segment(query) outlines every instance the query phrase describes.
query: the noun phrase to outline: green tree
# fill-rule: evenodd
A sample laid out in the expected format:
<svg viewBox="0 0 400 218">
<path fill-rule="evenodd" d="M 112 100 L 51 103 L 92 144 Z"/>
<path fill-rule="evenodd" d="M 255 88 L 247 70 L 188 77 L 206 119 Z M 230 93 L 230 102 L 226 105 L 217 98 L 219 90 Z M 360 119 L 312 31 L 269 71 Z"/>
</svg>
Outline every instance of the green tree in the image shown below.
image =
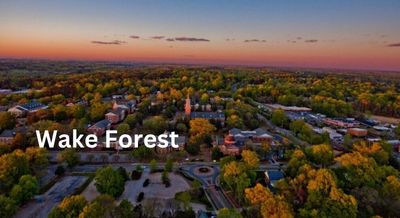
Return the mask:
<svg viewBox="0 0 400 218">
<path fill-rule="evenodd" d="M 190 205 L 191 197 L 190 193 L 186 191 L 182 192 L 176 194 L 176 199 L 182 202 L 183 203 L 183 207 L 185 211 L 190 209 Z"/>
<path fill-rule="evenodd" d="M 148 148 L 145 146 L 139 146 L 138 148 L 134 149 L 133 150 L 131 154 L 133 157 L 141 161 L 149 160 L 149 159 L 153 158 L 154 154 L 154 153 L 153 149 L 149 148 Z"/>
<path fill-rule="evenodd" d="M 14 185 L 10 193 L 10 197 L 15 200 L 18 204 L 22 204 L 31 199 L 32 197 L 38 193 L 39 189 L 38 181 L 37 181 L 36 177 L 30 176 L 32 175 L 23 175 L 19 180 L 18 184 Z"/>
<path fill-rule="evenodd" d="M 124 190 L 124 186 L 125 182 L 123 176 L 116 170 L 112 170 L 114 169 L 110 166 L 102 168 L 101 168 L 96 171 L 95 180 L 95 185 L 98 191 L 102 194 L 107 194 L 116 197 L 120 196 L 123 192 Z"/>
<path fill-rule="evenodd" d="M 128 124 L 124 123 L 123 123 L 119 125 L 118 125 L 117 129 L 118 133 L 118 135 L 127 134 L 130 129 L 130 126 Z"/>
<path fill-rule="evenodd" d="M 271 118 L 272 123 L 280 127 L 284 127 L 288 125 L 289 121 L 289 120 L 284 111 L 279 109 L 277 110 L 276 110 L 272 113 Z"/>
<path fill-rule="evenodd" d="M 0 195 L 0 217 L 5 218 L 11 218 L 15 214 L 17 210 L 17 206 L 15 202 L 11 199 L 3 195 Z"/>
<path fill-rule="evenodd" d="M 165 171 L 170 172 L 172 172 L 174 164 L 172 159 L 168 159 L 165 165 Z"/>
<path fill-rule="evenodd" d="M 12 186 L 18 182 L 20 177 L 23 175 L 29 174 L 30 172 L 28 157 L 27 156 L 23 151 L 19 150 L 16 150 L 11 153 L 0 156 L 0 191 L 4 193 L 10 190 Z"/>
<path fill-rule="evenodd" d="M 79 162 L 79 154 L 75 151 L 76 150 L 72 148 L 68 148 L 63 150 L 57 155 L 57 160 L 60 162 L 66 162 L 68 167 L 72 168 L 72 167 L 76 166 Z"/>
<path fill-rule="evenodd" d="M 143 121 L 143 127 L 148 131 L 154 134 L 161 134 L 167 130 L 167 124 L 164 118 L 160 116 L 153 116 Z"/>
<path fill-rule="evenodd" d="M 150 166 L 150 171 L 152 172 L 156 172 L 157 170 L 157 162 L 154 158 L 152 161 L 151 159 Z"/>
<path fill-rule="evenodd" d="M 124 199 L 123 199 L 120 204 L 116 207 L 114 215 L 117 218 L 129 218 L 136 217 L 135 215 L 135 211 L 133 206 L 128 200 Z"/>
<path fill-rule="evenodd" d="M 218 213 L 217 218 L 242 218 L 243 216 L 235 209 L 233 209 L 223 208 L 218 211 Z"/>
</svg>

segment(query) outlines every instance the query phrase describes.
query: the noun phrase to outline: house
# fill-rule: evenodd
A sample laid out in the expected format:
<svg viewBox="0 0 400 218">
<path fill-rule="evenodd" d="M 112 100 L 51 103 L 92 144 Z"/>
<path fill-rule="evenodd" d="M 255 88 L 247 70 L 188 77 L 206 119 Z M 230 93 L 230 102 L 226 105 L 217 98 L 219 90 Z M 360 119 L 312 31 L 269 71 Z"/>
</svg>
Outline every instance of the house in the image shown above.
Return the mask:
<svg viewBox="0 0 400 218">
<path fill-rule="evenodd" d="M 128 100 L 130 101 L 123 100 L 119 100 L 115 99 L 113 105 L 113 110 L 115 110 L 119 108 L 125 109 L 127 112 L 128 113 L 133 113 L 136 107 L 137 102 L 134 100 Z"/>
<path fill-rule="evenodd" d="M 4 144 L 8 145 L 12 144 L 13 141 L 16 134 L 15 131 L 11 130 L 4 130 L 0 135 L 0 144 Z"/>
<path fill-rule="evenodd" d="M 269 188 L 272 189 L 274 188 L 276 184 L 279 180 L 284 178 L 284 175 L 282 171 L 278 170 L 268 170 L 264 172 L 264 174 L 266 182 L 267 183 Z"/>
<path fill-rule="evenodd" d="M 120 107 L 117 108 L 105 114 L 105 119 L 109 121 L 110 123 L 115 124 L 120 122 L 124 120 L 126 115 L 126 110 Z"/>
<path fill-rule="evenodd" d="M 49 107 L 36 101 L 33 101 L 26 104 L 18 105 L 9 109 L 8 112 L 12 113 L 14 116 L 18 117 L 22 117 L 28 114 L 36 112 L 43 109 L 47 109 Z"/>
<path fill-rule="evenodd" d="M 363 137 L 367 136 L 368 132 L 366 129 L 360 128 L 350 128 L 347 130 L 347 134 L 348 133 L 353 136 L 358 137 Z"/>
<path fill-rule="evenodd" d="M 111 122 L 109 120 L 105 119 L 103 120 L 102 120 L 89 127 L 87 130 L 89 133 L 94 134 L 98 136 L 100 136 L 104 135 L 105 131 L 110 129 L 111 125 Z"/>
<path fill-rule="evenodd" d="M 261 128 L 256 129 L 251 131 L 242 130 L 235 128 L 234 128 L 230 130 L 229 131 L 228 135 L 224 138 L 224 143 L 220 147 L 221 152 L 227 155 L 236 155 L 240 154 L 240 151 L 247 141 L 249 140 L 255 145 L 261 145 L 261 143 L 265 143 L 272 144 L 273 136 L 269 135 L 267 131 Z"/>
</svg>

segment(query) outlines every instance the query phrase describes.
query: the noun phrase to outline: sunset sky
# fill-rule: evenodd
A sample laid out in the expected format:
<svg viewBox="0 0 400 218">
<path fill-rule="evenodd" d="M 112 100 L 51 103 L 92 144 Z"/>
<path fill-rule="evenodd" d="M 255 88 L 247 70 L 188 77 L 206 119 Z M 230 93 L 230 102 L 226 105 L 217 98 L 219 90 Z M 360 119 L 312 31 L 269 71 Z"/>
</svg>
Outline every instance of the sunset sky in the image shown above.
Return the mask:
<svg viewBox="0 0 400 218">
<path fill-rule="evenodd" d="M 0 0 L 0 58 L 38 58 L 86 60 L 152 61 L 157 62 L 231 64 L 338 68 L 400 70 L 400 0 L 394 0 L 302 0 L 245 1 L 229 0 L 211 0 L 207 1 L 171 0 L 160 1 L 152 0 L 133 1 L 113 0 L 67 0 L 63 1 L 57 0 Z"/>
</svg>

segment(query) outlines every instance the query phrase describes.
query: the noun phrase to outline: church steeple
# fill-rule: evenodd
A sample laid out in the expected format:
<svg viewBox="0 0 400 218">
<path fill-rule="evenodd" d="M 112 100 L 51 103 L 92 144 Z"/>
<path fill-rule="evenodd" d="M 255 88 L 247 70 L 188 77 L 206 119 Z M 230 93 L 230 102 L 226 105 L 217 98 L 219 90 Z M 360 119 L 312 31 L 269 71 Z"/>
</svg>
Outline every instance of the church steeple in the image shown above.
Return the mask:
<svg viewBox="0 0 400 218">
<path fill-rule="evenodd" d="M 185 105 L 185 114 L 186 116 L 190 116 L 191 112 L 191 102 L 189 96 L 189 95 L 188 93 Z"/>
</svg>

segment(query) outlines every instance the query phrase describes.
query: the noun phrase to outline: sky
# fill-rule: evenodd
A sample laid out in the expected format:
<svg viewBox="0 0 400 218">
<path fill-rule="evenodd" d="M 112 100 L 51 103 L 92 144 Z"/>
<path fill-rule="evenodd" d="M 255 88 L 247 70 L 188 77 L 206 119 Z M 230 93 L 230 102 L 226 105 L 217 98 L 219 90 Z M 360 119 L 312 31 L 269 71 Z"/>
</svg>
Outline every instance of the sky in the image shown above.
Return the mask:
<svg viewBox="0 0 400 218">
<path fill-rule="evenodd" d="M 27 58 L 75 60 L 142 61 L 174 63 L 193 63 L 255 65 L 329 68 L 352 69 L 395 70 L 400 72 L 400 0 L 394 0 L 278 0 L 247 1 L 231 0 L 205 0 L 199 1 L 177 0 L 98 0 L 94 1 L 84 0 L 0 0 L 0 58 Z"/>
</svg>

